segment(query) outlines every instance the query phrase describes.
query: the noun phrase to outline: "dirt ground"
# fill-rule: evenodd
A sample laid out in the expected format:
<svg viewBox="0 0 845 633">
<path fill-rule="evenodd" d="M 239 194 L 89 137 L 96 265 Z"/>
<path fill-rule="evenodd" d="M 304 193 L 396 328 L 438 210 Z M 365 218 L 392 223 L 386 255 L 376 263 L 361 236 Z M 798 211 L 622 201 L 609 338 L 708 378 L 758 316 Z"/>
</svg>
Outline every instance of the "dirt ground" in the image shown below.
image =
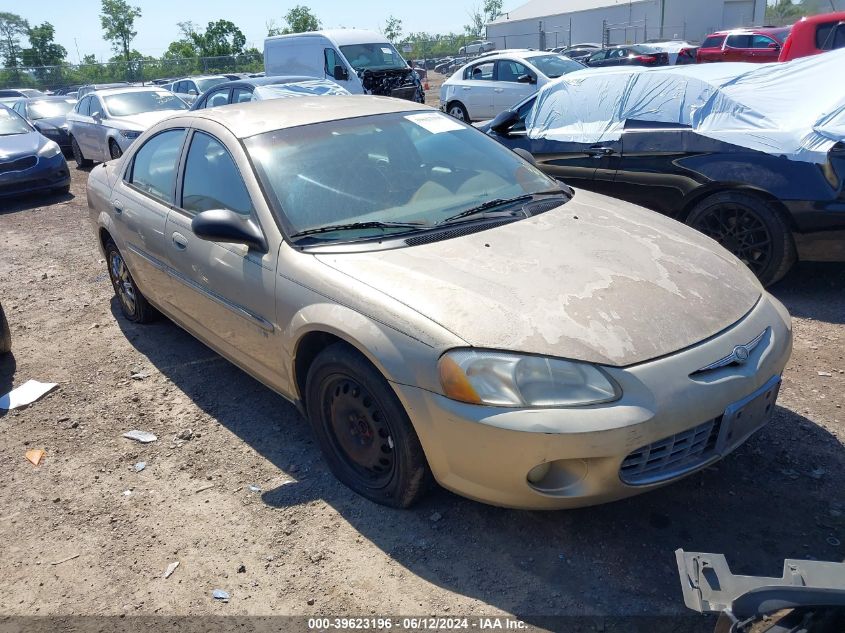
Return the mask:
<svg viewBox="0 0 845 633">
<path fill-rule="evenodd" d="M 0 615 L 355 614 L 454 615 L 515 614 L 532 623 L 550 615 L 685 614 L 673 553 L 676 548 L 725 553 L 735 572 L 780 575 L 784 557 L 843 561 L 845 468 L 845 264 L 801 265 L 773 290 L 794 316 L 795 344 L 774 420 L 735 454 L 715 466 L 657 492 L 600 507 L 560 512 L 520 512 L 487 507 L 438 489 L 412 510 L 394 511 L 367 502 L 341 485 L 326 469 L 306 423 L 292 406 L 164 319 L 147 326 L 132 325 L 120 316 L 87 216 L 84 172 L 73 168 L 72 195 L 56 198 L 33 198 L 0 207 L 0 297 L 12 327 L 13 355 L 0 359 L 0 395 L 30 379 L 60 383 L 58 389 L 30 407 L 0 415 Z M 132 428 L 153 432 L 159 440 L 144 446 L 121 436 Z M 32 447 L 47 451 L 38 468 L 23 458 Z M 213 589 L 230 592 L 229 603 L 214 602 Z M 169 562 L 181 563 L 169 579 L 161 577 Z"/>
</svg>

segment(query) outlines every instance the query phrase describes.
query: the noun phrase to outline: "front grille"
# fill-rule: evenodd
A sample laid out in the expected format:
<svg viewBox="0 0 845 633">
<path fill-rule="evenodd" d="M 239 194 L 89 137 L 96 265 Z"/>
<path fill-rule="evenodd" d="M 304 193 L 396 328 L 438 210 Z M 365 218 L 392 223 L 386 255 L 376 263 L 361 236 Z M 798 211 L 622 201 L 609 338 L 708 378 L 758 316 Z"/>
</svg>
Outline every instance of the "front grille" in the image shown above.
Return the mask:
<svg viewBox="0 0 845 633">
<path fill-rule="evenodd" d="M 717 454 L 715 449 L 721 425 L 721 416 L 695 427 L 652 443 L 633 452 L 626 457 L 620 468 L 620 479 L 625 483 L 631 485 L 644 485 L 657 483 L 671 479 L 697 469 Z"/>
<path fill-rule="evenodd" d="M 0 173 L 6 173 L 16 171 L 21 171 L 32 168 L 36 165 L 38 160 L 36 156 L 33 155 L 10 161 L 4 162 L 0 162 Z"/>
</svg>

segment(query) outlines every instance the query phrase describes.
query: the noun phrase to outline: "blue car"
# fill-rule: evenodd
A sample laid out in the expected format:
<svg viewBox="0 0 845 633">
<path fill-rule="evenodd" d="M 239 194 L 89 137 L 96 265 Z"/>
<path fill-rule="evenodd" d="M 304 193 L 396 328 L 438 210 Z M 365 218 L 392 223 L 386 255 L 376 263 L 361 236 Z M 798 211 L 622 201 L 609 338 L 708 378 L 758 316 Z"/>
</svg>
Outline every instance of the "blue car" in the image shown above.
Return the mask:
<svg viewBox="0 0 845 633">
<path fill-rule="evenodd" d="M 0 197 L 11 197 L 41 191 L 49 191 L 67 193 L 70 188 L 70 173 L 64 157 L 58 144 L 44 136 L 19 115 L 7 107 L 0 105 Z"/>
</svg>

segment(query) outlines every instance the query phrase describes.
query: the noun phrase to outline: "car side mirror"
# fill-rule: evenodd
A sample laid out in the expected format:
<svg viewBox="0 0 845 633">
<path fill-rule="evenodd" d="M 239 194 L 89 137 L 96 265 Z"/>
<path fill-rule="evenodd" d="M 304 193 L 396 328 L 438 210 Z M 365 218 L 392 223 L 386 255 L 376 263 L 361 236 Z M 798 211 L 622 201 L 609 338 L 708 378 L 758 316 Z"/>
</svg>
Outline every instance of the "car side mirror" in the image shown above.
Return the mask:
<svg viewBox="0 0 845 633">
<path fill-rule="evenodd" d="M 240 215 L 228 209 L 215 209 L 201 212 L 192 219 L 192 230 L 195 236 L 204 240 L 227 243 L 234 243 L 243 244 L 250 248 L 265 253 L 269 251 L 266 240 L 260 229 L 251 218 Z"/>
<path fill-rule="evenodd" d="M 768 45 L 768 47 L 769 49 L 774 50 L 780 50 L 780 48 L 781 48 L 779 44 L 775 42 L 773 42 Z"/>
<path fill-rule="evenodd" d="M 338 64 L 334 68 L 333 72 L 334 78 L 340 80 L 344 80 L 344 81 L 349 79 L 349 75 L 347 69 L 343 65 Z"/>
<path fill-rule="evenodd" d="M 505 110 L 496 116 L 492 121 L 490 125 L 490 129 L 499 134 L 506 135 L 511 128 L 519 121 L 519 115 L 514 110 Z"/>
<path fill-rule="evenodd" d="M 518 76 L 517 81 L 519 83 L 532 84 L 536 84 L 536 79 L 530 75 L 526 74 Z"/>
<path fill-rule="evenodd" d="M 198 91 L 192 88 L 190 90 L 189 88 L 186 94 L 193 96 L 198 96 Z"/>
<path fill-rule="evenodd" d="M 532 154 L 526 150 L 521 148 L 514 148 L 513 152 L 528 162 L 532 165 L 536 167 L 537 165 L 536 160 Z"/>
<path fill-rule="evenodd" d="M 91 115 L 95 122 L 99 123 L 101 122 L 103 118 L 103 114 L 100 112 L 95 112 L 91 114 Z"/>
</svg>

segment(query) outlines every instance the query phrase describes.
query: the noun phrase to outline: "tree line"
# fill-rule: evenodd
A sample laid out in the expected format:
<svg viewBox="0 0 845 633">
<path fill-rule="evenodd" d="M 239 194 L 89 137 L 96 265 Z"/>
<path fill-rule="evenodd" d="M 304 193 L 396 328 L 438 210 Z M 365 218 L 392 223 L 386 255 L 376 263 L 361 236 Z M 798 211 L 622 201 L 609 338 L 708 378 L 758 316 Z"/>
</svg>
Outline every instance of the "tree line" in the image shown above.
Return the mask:
<svg viewBox="0 0 845 633">
<path fill-rule="evenodd" d="M 103 39 L 111 45 L 113 55 L 107 60 L 99 60 L 91 53 L 84 54 L 76 66 L 69 61 L 66 48 L 55 42 L 55 26 L 49 22 L 32 25 L 22 16 L 9 12 L 0 12 L 0 57 L 4 66 L 0 71 L 0 85 L 55 87 L 59 85 L 124 80 L 137 81 L 202 72 L 258 71 L 263 69 L 263 54 L 256 47 L 246 47 L 246 37 L 240 28 L 230 20 L 211 21 L 204 27 L 192 21 L 178 22 L 180 37 L 169 44 L 161 59 L 145 55 L 131 46 L 137 35 L 136 22 L 143 14 L 141 8 L 125 0 L 101 0 L 100 21 Z M 459 47 L 471 40 L 483 37 L 485 24 L 501 14 L 502 0 L 486 0 L 468 11 L 468 22 L 459 33 L 436 34 L 421 32 L 404 33 L 402 20 L 390 15 L 380 29 L 388 40 L 408 51 L 411 58 L 438 57 L 456 53 Z M 296 5 L 283 16 L 281 25 L 272 19 L 266 23 L 268 36 L 319 30 L 323 24 L 308 6 Z"/>
</svg>

